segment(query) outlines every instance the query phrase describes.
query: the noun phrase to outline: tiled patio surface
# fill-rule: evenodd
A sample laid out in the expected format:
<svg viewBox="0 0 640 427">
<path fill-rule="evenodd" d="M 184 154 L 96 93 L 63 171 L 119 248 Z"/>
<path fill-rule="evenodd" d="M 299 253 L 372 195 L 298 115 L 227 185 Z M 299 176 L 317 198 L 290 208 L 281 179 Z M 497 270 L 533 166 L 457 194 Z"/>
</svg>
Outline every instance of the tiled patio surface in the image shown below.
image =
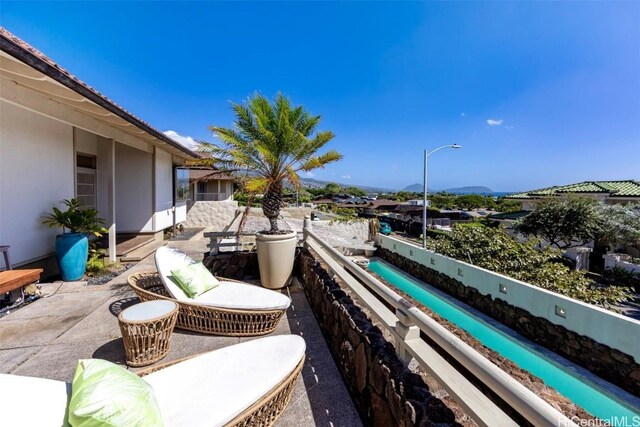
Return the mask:
<svg viewBox="0 0 640 427">
<path fill-rule="evenodd" d="M 135 271 L 155 270 L 152 255 L 105 285 L 87 286 L 82 283 L 64 283 L 42 284 L 42 290 L 47 296 L 0 319 L 0 372 L 67 381 L 71 381 L 77 360 L 84 358 L 102 358 L 124 365 L 124 351 L 117 319 L 119 311 L 138 301 L 126 282 L 127 276 Z M 284 413 L 277 422 L 276 426 L 358 426 L 362 425 L 306 299 L 304 292 L 297 282 L 286 290 L 293 302 L 274 334 L 300 334 L 306 341 L 307 349 L 304 369 L 295 387 L 292 399 Z M 234 344 L 252 338 L 217 337 L 193 333 L 177 329 L 173 332 L 171 353 L 160 363 Z M 170 241 L 170 245 L 181 249 L 196 259 L 201 259 L 206 249 L 206 240 Z"/>
</svg>

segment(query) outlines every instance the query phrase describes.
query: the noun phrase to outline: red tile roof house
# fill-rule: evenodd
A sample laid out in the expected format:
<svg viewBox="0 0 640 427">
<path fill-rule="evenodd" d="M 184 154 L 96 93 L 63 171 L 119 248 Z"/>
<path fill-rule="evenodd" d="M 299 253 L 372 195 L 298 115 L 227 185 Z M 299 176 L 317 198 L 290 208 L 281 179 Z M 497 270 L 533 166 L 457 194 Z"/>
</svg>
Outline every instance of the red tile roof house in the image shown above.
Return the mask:
<svg viewBox="0 0 640 427">
<path fill-rule="evenodd" d="M 110 239 L 109 258 L 115 259 L 115 233 L 157 233 L 186 218 L 186 203 L 176 200 L 174 181 L 188 185 L 188 171 L 176 172 L 176 166 L 199 156 L 130 113 L 78 79 L 46 56 L 0 26 L 0 245 L 10 245 L 13 267 L 37 263 L 46 264 L 44 260 L 50 259 L 58 230 L 42 225 L 42 217 L 63 199 L 79 197 L 84 204 L 95 206 L 106 221 Z"/>
</svg>

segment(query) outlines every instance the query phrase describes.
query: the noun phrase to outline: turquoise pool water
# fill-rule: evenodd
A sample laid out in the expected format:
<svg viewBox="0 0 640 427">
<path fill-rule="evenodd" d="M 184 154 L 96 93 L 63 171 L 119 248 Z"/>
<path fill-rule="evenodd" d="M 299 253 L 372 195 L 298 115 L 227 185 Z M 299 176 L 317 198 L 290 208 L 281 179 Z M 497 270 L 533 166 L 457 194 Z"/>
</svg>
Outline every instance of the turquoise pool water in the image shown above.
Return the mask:
<svg viewBox="0 0 640 427">
<path fill-rule="evenodd" d="M 493 327 L 465 310 L 450 303 L 423 287 L 417 280 L 413 280 L 403 275 L 381 262 L 371 261 L 368 268 L 390 283 L 412 296 L 436 313 L 466 331 L 489 348 L 499 353 L 544 381 L 548 385 L 598 418 L 611 421 L 612 425 L 622 426 L 629 425 L 640 426 L 640 410 L 628 407 L 604 392 L 597 386 L 564 369 L 550 359 L 535 350 Z"/>
</svg>

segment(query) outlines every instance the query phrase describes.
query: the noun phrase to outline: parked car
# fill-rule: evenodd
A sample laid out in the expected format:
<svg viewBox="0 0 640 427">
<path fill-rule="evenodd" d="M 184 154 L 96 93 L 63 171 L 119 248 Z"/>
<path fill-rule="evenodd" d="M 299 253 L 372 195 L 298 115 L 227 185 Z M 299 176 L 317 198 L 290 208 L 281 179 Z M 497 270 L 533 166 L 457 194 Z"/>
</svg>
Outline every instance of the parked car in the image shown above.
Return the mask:
<svg viewBox="0 0 640 427">
<path fill-rule="evenodd" d="M 380 233 L 384 235 L 388 235 L 392 233 L 392 229 L 390 225 L 388 223 L 384 222 L 380 222 Z"/>
</svg>

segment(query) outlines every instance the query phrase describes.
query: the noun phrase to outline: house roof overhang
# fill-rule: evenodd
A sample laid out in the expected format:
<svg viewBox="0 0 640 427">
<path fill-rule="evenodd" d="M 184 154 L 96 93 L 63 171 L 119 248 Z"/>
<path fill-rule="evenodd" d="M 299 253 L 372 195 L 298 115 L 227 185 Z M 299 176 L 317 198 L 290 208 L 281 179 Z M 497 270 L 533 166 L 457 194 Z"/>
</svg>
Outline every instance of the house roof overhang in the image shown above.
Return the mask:
<svg viewBox="0 0 640 427">
<path fill-rule="evenodd" d="M 6 86 L 11 82 L 35 92 L 91 118 L 145 142 L 161 148 L 181 159 L 198 159 L 200 155 L 183 146 L 142 120 L 132 114 L 74 76 L 45 55 L 0 26 L 0 86 Z"/>
</svg>

